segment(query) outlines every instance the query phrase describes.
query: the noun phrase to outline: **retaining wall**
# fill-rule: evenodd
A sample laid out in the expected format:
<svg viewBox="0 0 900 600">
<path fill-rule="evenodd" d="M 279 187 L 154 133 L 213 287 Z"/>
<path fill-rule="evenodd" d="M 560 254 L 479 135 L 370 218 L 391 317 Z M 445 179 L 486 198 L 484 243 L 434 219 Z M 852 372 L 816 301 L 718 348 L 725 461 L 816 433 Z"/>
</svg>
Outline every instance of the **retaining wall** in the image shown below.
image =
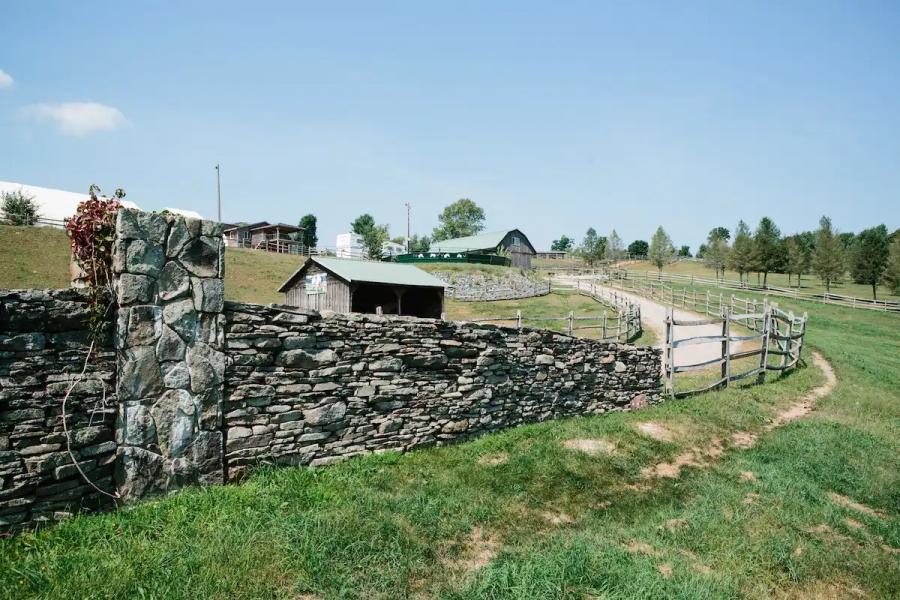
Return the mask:
<svg viewBox="0 0 900 600">
<path fill-rule="evenodd" d="M 536 281 L 525 276 L 513 269 L 508 269 L 500 273 L 488 275 L 484 273 L 464 273 L 449 271 L 432 271 L 431 274 L 445 282 L 449 286 L 445 291 L 446 297 L 462 301 L 489 301 L 519 299 L 546 295 L 550 293 L 550 281 Z"/>
</svg>

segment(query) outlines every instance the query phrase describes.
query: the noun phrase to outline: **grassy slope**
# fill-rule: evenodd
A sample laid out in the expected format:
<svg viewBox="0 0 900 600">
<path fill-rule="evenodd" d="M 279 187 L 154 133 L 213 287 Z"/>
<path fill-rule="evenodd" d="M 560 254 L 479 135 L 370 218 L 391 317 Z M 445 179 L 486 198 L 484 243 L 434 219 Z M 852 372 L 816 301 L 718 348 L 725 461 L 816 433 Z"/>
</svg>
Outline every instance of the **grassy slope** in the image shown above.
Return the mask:
<svg viewBox="0 0 900 600">
<path fill-rule="evenodd" d="M 680 261 L 666 266 L 663 271 L 667 273 L 690 275 L 714 279 L 715 275 L 712 269 L 697 261 Z M 843 283 L 831 285 L 831 292 L 835 294 L 853 296 L 860 298 L 869 299 L 873 296 L 871 286 L 854 283 L 847 277 Z M 816 276 L 808 274 L 801 278 L 801 292 L 808 293 L 820 293 L 825 291 L 824 286 Z M 796 287 L 796 276 L 791 277 L 793 284 L 789 284 L 787 275 L 778 273 L 769 273 L 768 282 L 770 286 L 789 288 Z M 626 268 L 631 271 L 657 273 L 656 268 L 646 261 L 631 263 Z M 889 290 L 883 286 L 877 286 L 877 295 L 879 300 L 900 300 L 900 295 L 891 294 Z M 737 281 L 739 277 L 736 272 L 726 271 L 725 278 Z M 749 281 L 754 284 L 757 280 L 755 272 L 749 276 Z"/>
<path fill-rule="evenodd" d="M 820 371 L 806 367 L 762 387 L 728 390 L 628 414 L 620 413 L 521 427 L 464 444 L 399 455 L 369 456 L 317 471 L 293 468 L 259 472 L 243 485 L 191 490 L 115 513 L 76 519 L 42 532 L 0 541 L 0 593 L 8 597 L 160 596 L 171 597 L 300 597 L 607 598 L 852 597 L 855 589 L 872 597 L 888 598 L 899 588 L 900 508 L 900 337 L 895 316 L 796 303 L 786 307 L 811 310 L 809 341 L 832 361 L 840 383 L 808 418 L 762 436 L 754 449 L 730 451 L 709 469 L 688 469 L 680 479 L 658 481 L 645 492 L 627 486 L 641 482 L 640 469 L 737 430 L 758 430 L 771 415 L 823 380 Z M 570 438 L 601 438 L 617 445 L 614 455 L 594 457 L 565 449 L 560 442 Z M 652 420 L 677 433 L 673 442 L 656 441 L 638 434 L 635 424 Z M 828 498 L 835 491 L 884 512 L 881 518 L 843 507 Z M 509 457 L 506 463 L 490 466 L 477 460 L 485 455 Z M 485 543 L 469 543 L 476 527 Z M 757 481 L 745 481 L 740 474 L 750 471 Z"/>
<path fill-rule="evenodd" d="M 68 267 L 70 256 L 69 241 L 63 230 L 50 228 L 13 227 L 0 225 L 0 288 L 68 288 L 69 280 Z M 279 285 L 300 266 L 304 258 L 297 256 L 276 254 L 260 251 L 228 248 L 226 252 L 226 295 L 229 300 L 260 303 L 283 302 L 283 295 L 276 292 Z"/>
</svg>

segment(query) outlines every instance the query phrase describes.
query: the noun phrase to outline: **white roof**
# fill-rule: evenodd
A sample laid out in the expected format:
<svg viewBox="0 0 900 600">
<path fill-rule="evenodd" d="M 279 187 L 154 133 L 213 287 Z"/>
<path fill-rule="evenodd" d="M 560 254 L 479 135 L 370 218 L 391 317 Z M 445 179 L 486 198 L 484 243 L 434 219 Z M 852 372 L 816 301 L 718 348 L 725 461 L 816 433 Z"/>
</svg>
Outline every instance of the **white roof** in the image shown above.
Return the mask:
<svg viewBox="0 0 900 600">
<path fill-rule="evenodd" d="M 90 194 L 65 191 L 11 182 L 0 181 L 0 193 L 5 193 L 21 191 L 25 194 L 33 197 L 35 203 L 38 207 L 40 217 L 44 219 L 62 220 L 74 215 L 79 203 L 88 199 Z M 122 205 L 128 208 L 141 208 L 129 200 L 122 200 Z"/>
<path fill-rule="evenodd" d="M 204 219 L 200 213 L 190 210 L 167 207 L 163 209 L 168 212 L 190 218 L 199 219 Z"/>
</svg>

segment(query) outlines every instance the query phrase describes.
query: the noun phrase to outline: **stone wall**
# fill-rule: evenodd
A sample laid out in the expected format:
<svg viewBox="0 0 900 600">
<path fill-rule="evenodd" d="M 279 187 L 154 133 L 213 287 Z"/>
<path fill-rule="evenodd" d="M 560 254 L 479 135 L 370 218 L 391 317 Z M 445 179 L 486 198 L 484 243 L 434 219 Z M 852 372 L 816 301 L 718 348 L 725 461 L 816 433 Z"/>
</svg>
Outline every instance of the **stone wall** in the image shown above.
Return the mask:
<svg viewBox="0 0 900 600">
<path fill-rule="evenodd" d="M 96 509 L 111 504 L 111 499 L 98 492 L 79 475 L 67 449 L 62 420 L 62 402 L 67 389 L 82 371 L 90 343 L 86 321 L 88 314 L 83 296 L 75 290 L 43 291 L 27 290 L 0 290 L 0 531 L 13 530 L 33 523 L 61 519 L 80 509 Z M 108 343 L 94 350 L 84 378 L 75 386 L 66 403 L 66 424 L 71 438 L 71 449 L 81 468 L 102 489 L 113 493 L 113 466 L 115 458 L 114 426 L 116 410 L 115 379 L 116 374 L 115 353 Z"/>
<path fill-rule="evenodd" d="M 222 384 L 224 380 L 224 319 L 222 312 L 224 297 L 224 249 L 221 224 L 176 216 L 123 209 L 118 212 L 113 264 L 119 306 L 116 336 L 119 364 L 118 393 L 120 405 L 117 439 L 120 445 L 117 473 L 120 494 L 127 499 L 171 490 L 192 483 L 221 483 L 223 479 L 221 415 Z"/>
<path fill-rule="evenodd" d="M 469 438 L 508 427 L 557 418 L 632 409 L 659 402 L 660 351 L 574 338 L 543 330 L 505 328 L 470 323 L 365 315 L 338 315 L 323 319 L 316 313 L 289 307 L 226 303 L 227 372 L 224 407 L 228 479 L 240 476 L 248 466 L 263 462 L 320 465 L 367 452 L 396 451 Z"/>
<path fill-rule="evenodd" d="M 541 280 L 537 281 L 523 275 L 515 269 L 505 269 L 501 272 L 488 274 L 480 272 L 434 271 L 430 273 L 449 285 L 445 292 L 446 297 L 462 301 L 487 301 L 517 299 L 546 295 L 550 293 L 550 281 Z"/>
</svg>

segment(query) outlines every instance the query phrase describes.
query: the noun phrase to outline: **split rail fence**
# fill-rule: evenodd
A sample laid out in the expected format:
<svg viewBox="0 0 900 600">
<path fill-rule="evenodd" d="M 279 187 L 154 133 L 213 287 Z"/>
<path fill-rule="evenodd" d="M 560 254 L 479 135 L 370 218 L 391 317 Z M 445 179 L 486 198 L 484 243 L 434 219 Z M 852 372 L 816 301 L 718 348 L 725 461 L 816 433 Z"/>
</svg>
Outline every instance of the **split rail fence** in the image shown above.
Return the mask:
<svg viewBox="0 0 900 600">
<path fill-rule="evenodd" d="M 581 294 L 590 297 L 599 303 L 611 309 L 615 313 L 611 315 L 606 312 L 598 315 L 576 315 L 571 310 L 566 316 L 554 317 L 540 317 L 523 315 L 521 310 L 517 310 L 515 316 L 480 317 L 469 321 L 481 323 L 514 323 L 516 328 L 521 329 L 525 321 L 541 324 L 566 322 L 566 334 L 573 335 L 579 331 L 596 330 L 598 334 L 598 341 L 610 341 L 627 342 L 636 338 L 642 333 L 640 305 L 613 291 L 604 290 L 593 283 L 577 281 L 576 290 Z"/>
</svg>

